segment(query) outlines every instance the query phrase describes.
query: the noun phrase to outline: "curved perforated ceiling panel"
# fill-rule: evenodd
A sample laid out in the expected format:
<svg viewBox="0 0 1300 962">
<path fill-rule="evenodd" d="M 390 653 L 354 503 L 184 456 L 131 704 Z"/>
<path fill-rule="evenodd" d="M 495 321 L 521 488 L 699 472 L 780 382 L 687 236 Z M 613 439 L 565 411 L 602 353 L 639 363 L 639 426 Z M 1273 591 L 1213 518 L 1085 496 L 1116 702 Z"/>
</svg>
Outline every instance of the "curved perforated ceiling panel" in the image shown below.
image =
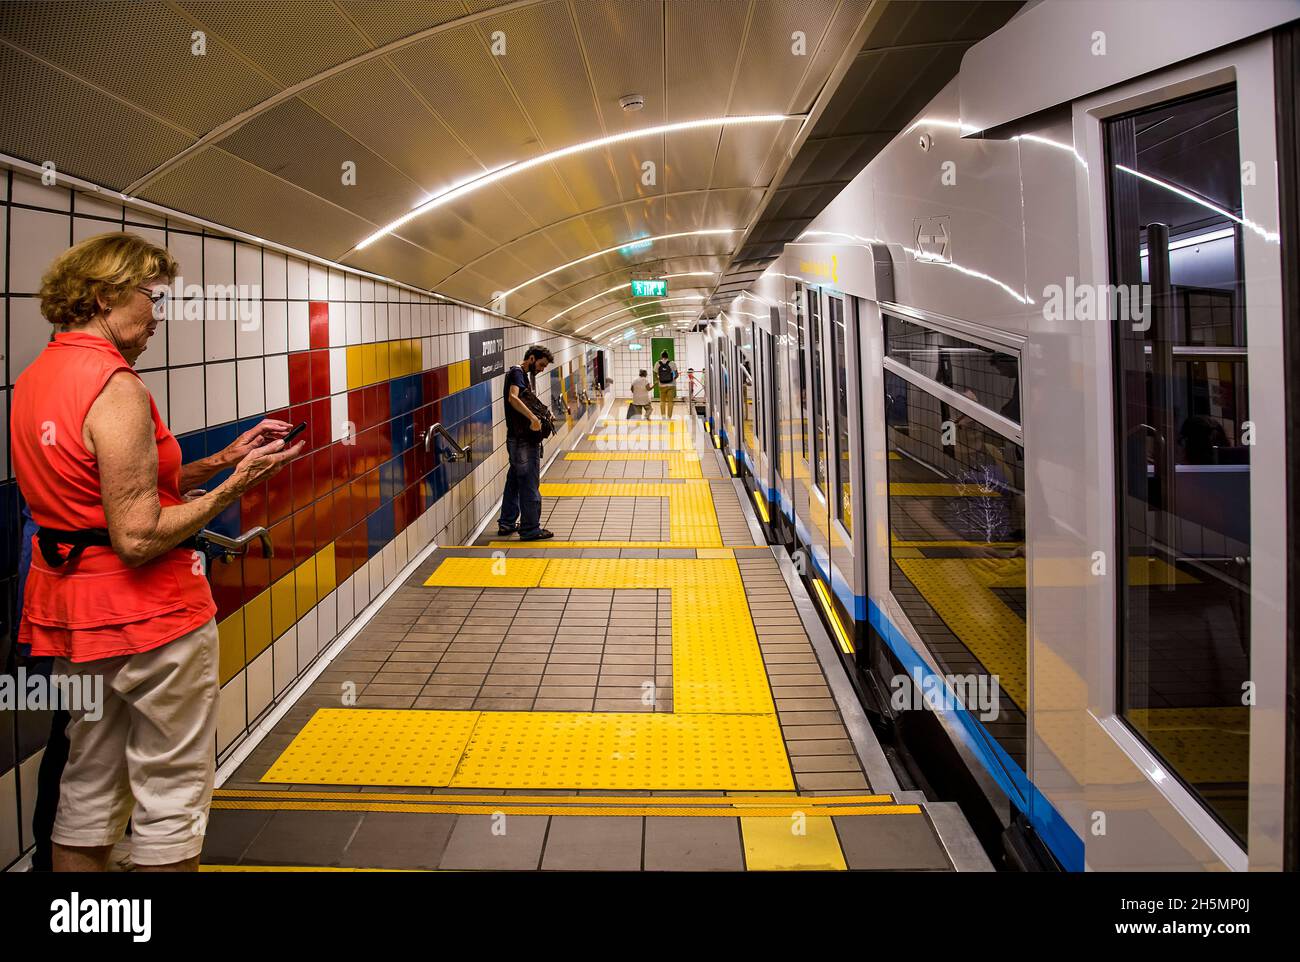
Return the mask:
<svg viewBox="0 0 1300 962">
<path fill-rule="evenodd" d="M 804 189 L 800 180 L 852 177 L 879 138 L 852 145 L 818 136 L 789 164 L 806 115 L 828 103 L 828 78 L 840 76 L 864 42 L 865 24 L 884 24 L 866 46 L 912 45 L 911 22 L 941 37 L 942 14 L 907 14 L 910 8 L 991 6 L 890 0 L 574 0 L 304 0 L 252 3 L 236 0 L 132 0 L 128 2 L 0 3 L 0 151 L 34 164 L 53 161 L 60 171 L 261 237 L 480 304 L 517 287 L 503 305 L 510 314 L 572 330 L 629 303 L 617 285 L 636 270 L 697 273 L 672 280 L 673 293 L 708 295 L 746 238 L 741 268 L 780 244 L 782 233 L 759 220 L 766 209 L 793 223 L 834 194 L 826 185 Z M 595 138 L 709 116 L 794 115 L 794 120 L 678 131 L 625 141 L 537 166 L 430 211 L 363 248 L 358 243 L 431 197 L 483 174 Z M 858 96 L 870 86 L 890 124 L 897 97 L 876 87 L 903 82 L 899 69 L 849 70 Z M 645 237 L 719 228 L 734 232 L 638 244 L 529 281 L 573 260 Z M 645 109 L 628 114 L 618 104 L 628 93 L 644 96 Z M 980 31 L 978 16 L 962 15 L 962 40 Z M 833 123 L 855 124 L 841 109 Z"/>
</svg>

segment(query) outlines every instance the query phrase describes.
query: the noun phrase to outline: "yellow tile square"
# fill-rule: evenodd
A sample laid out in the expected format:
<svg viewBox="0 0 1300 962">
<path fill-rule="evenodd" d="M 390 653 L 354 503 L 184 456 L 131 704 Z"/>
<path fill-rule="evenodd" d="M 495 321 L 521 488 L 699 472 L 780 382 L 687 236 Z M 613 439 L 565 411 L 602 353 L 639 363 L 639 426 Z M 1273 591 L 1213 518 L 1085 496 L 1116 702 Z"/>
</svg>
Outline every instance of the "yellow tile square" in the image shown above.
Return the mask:
<svg viewBox="0 0 1300 962">
<path fill-rule="evenodd" d="M 219 643 L 219 682 L 222 686 L 241 671 L 246 663 L 244 644 L 244 611 L 242 608 L 218 623 Z"/>
<path fill-rule="evenodd" d="M 269 646 L 273 640 L 272 633 L 272 590 L 268 588 L 254 597 L 244 606 L 245 622 L 245 645 L 247 660 L 252 660 Z"/>
</svg>

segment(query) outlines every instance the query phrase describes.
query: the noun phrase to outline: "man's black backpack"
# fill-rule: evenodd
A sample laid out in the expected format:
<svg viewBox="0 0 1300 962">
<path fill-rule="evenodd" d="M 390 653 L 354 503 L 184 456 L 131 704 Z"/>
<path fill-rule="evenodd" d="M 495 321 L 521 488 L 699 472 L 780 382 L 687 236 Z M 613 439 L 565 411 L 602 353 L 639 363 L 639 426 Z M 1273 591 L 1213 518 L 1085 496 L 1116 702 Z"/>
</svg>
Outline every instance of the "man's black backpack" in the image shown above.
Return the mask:
<svg viewBox="0 0 1300 962">
<path fill-rule="evenodd" d="M 535 394 L 530 388 L 524 387 L 519 390 L 520 398 L 533 414 L 538 418 L 541 423 L 540 436 L 544 440 L 555 434 L 556 428 L 552 411 Z"/>
<path fill-rule="evenodd" d="M 671 361 L 660 361 L 657 366 L 657 380 L 662 385 L 672 384 L 675 380 L 677 375 L 672 366 Z"/>
</svg>

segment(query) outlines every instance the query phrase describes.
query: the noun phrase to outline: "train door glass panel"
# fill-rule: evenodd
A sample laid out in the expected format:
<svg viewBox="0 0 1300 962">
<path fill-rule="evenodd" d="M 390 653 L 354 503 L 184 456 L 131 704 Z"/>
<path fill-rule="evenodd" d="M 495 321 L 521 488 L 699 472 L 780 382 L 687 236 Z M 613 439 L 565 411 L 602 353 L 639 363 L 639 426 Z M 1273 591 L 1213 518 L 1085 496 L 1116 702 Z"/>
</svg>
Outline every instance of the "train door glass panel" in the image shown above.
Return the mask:
<svg viewBox="0 0 1300 962">
<path fill-rule="evenodd" d="M 884 364 L 891 592 L 937 661 L 957 697 L 1022 770 L 1026 766 L 1027 656 L 1024 449 L 1007 428 L 996 400 L 987 405 L 931 377 L 903 373 L 904 364 L 887 354 Z M 943 350 L 963 353 L 984 350 L 973 343 L 952 337 Z M 1019 378 L 1016 357 L 1004 355 L 1009 361 L 997 376 Z M 934 356 L 929 370 L 936 374 L 946 368 Z M 885 332 L 899 319 L 885 315 Z"/>
<path fill-rule="evenodd" d="M 794 294 L 793 301 L 794 313 L 792 326 L 797 348 L 791 355 L 797 363 L 797 386 L 798 416 L 792 420 L 792 429 L 797 431 L 800 455 L 806 465 L 809 460 L 808 441 L 810 432 L 808 418 L 807 389 L 807 356 L 806 345 L 807 339 L 803 309 L 803 285 L 796 282 L 794 286 Z"/>
<path fill-rule="evenodd" d="M 780 418 L 782 409 L 782 381 L 781 372 L 777 365 L 777 360 L 781 355 L 777 346 L 781 328 L 780 316 L 777 307 L 770 307 L 769 312 L 770 333 L 763 338 L 765 357 L 764 375 L 771 381 L 771 398 L 764 421 L 768 434 L 768 454 L 771 473 L 781 470 L 781 458 L 786 446 L 782 444 Z"/>
<path fill-rule="evenodd" d="M 1244 846 L 1247 830 L 1250 711 L 1244 703 L 1250 677 L 1250 455 L 1245 285 L 1241 231 L 1242 203 L 1236 89 L 1230 86 L 1106 121 L 1110 242 L 1116 371 L 1119 702 L 1122 717 Z M 1149 295 L 1133 296 L 1146 283 Z"/>
<path fill-rule="evenodd" d="M 811 400 L 813 467 L 813 478 L 824 497 L 827 493 L 826 438 L 824 424 L 824 387 L 820 301 L 820 293 L 817 288 L 808 290 L 809 349 L 811 357 Z"/>
<path fill-rule="evenodd" d="M 1021 420 L 1017 359 L 1012 355 L 886 314 L 885 344 L 887 356 L 962 394 L 1018 424 Z"/>
<path fill-rule="evenodd" d="M 758 447 L 756 434 L 755 407 L 756 403 L 755 382 L 755 338 L 756 326 L 751 323 L 739 323 L 736 330 L 739 352 L 740 374 L 740 415 L 742 426 L 743 447 L 750 456 L 756 458 Z"/>
<path fill-rule="evenodd" d="M 836 516 L 851 537 L 853 530 L 853 520 L 850 465 L 851 459 L 849 404 L 849 390 L 847 376 L 847 349 L 846 310 L 843 298 L 836 296 L 828 296 L 828 312 L 831 328 L 835 398 L 834 410 L 835 416 L 835 504 Z"/>
</svg>

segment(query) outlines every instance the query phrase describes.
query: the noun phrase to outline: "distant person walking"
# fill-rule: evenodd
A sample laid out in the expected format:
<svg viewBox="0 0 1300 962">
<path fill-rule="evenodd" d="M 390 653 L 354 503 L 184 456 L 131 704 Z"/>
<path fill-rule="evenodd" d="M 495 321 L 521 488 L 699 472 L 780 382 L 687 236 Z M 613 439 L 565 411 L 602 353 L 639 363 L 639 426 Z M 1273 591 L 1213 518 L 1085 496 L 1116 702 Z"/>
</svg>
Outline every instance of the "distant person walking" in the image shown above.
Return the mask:
<svg viewBox="0 0 1300 962">
<path fill-rule="evenodd" d="M 666 419 L 672 419 L 676 390 L 676 381 L 678 377 L 678 370 L 674 362 L 670 360 L 668 352 L 665 350 L 661 352 L 660 359 L 655 369 L 660 392 L 661 412 L 662 417 Z"/>
<path fill-rule="evenodd" d="M 639 377 L 631 383 L 632 400 L 626 418 L 630 419 L 636 416 L 649 420 L 651 407 L 653 402 L 652 391 L 652 386 L 648 378 L 648 372 L 642 368 L 639 372 Z"/>
</svg>

